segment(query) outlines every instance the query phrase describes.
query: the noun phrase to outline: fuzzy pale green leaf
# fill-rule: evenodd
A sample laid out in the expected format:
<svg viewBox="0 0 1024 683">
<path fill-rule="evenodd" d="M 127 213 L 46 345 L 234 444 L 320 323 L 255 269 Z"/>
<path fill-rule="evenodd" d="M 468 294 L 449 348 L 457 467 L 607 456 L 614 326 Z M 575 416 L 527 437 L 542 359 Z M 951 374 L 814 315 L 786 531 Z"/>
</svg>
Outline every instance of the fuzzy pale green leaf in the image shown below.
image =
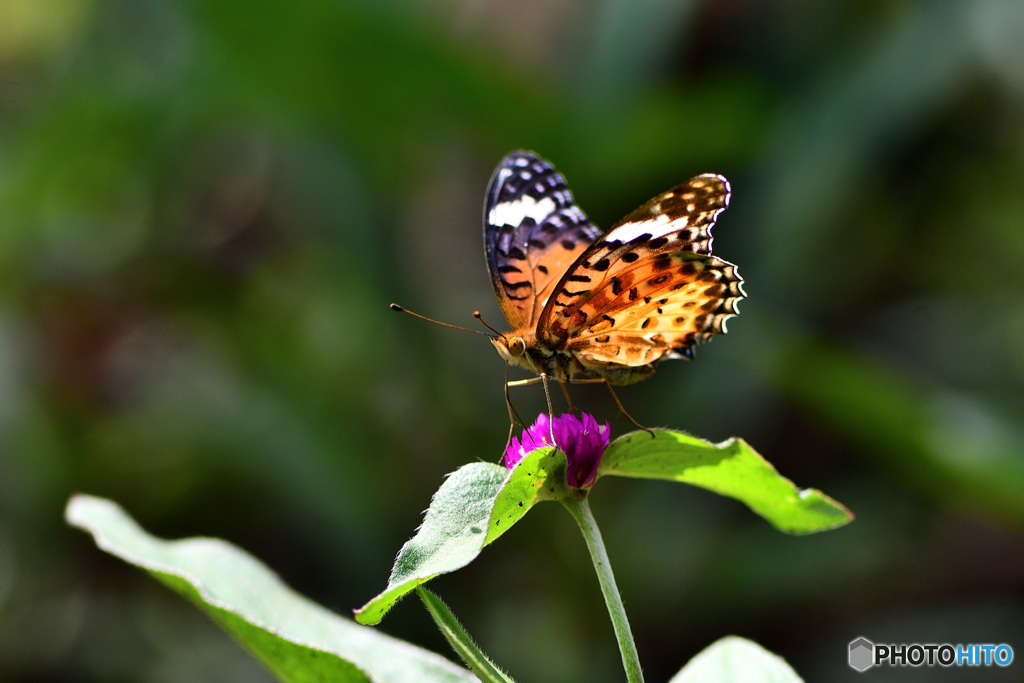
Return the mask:
<svg viewBox="0 0 1024 683">
<path fill-rule="evenodd" d="M 67 505 L 66 518 L 69 523 L 91 533 L 100 549 L 143 569 L 195 603 L 221 625 L 282 681 L 301 683 L 330 680 L 345 683 L 424 681 L 443 683 L 477 680 L 473 675 L 440 656 L 341 617 L 292 591 L 272 572 L 247 553 L 219 539 L 200 538 L 166 541 L 147 534 L 115 502 L 78 494 Z"/>
<path fill-rule="evenodd" d="M 815 489 L 799 489 L 741 439 L 733 438 L 716 445 L 681 432 L 669 430 L 653 430 L 654 437 L 647 431 L 632 432 L 617 439 L 606 449 L 598 476 L 608 475 L 669 480 L 698 486 L 741 501 L 777 528 L 787 533 L 802 534 L 827 530 L 849 523 L 854 516 L 843 506 Z"/>
<path fill-rule="evenodd" d="M 717 641 L 699 653 L 679 672 L 668 683 L 803 683 L 801 679 L 784 659 L 766 650 L 758 644 L 746 639 L 735 636 L 727 636 Z"/>
<path fill-rule="evenodd" d="M 565 455 L 550 448 L 531 452 L 512 470 L 490 463 L 474 463 L 464 466 L 449 476 L 435 494 L 418 533 L 401 548 L 386 589 L 357 611 L 356 620 L 364 624 L 376 624 L 407 593 L 438 575 L 455 571 L 469 564 L 481 550 L 517 522 L 536 502 L 557 496 L 565 487 Z"/>
</svg>

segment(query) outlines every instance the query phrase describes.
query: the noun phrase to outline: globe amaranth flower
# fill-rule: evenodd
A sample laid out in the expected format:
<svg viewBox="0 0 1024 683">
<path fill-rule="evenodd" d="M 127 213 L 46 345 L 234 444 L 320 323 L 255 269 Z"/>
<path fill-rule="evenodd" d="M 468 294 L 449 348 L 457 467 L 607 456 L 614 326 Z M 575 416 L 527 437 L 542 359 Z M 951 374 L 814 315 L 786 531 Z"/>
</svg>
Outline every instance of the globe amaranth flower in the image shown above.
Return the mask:
<svg viewBox="0 0 1024 683">
<path fill-rule="evenodd" d="M 523 431 L 522 440 L 513 437 L 506 449 L 504 463 L 510 470 L 526 455 L 535 449 L 552 446 L 551 439 L 553 433 L 556 448 L 565 453 L 567 460 L 567 483 L 570 487 L 583 489 L 593 487 L 602 455 L 610 440 L 610 427 L 607 421 L 601 426 L 592 415 L 583 412 L 578 419 L 573 413 L 556 416 L 552 421 L 546 413 L 541 413 L 533 425 Z"/>
</svg>

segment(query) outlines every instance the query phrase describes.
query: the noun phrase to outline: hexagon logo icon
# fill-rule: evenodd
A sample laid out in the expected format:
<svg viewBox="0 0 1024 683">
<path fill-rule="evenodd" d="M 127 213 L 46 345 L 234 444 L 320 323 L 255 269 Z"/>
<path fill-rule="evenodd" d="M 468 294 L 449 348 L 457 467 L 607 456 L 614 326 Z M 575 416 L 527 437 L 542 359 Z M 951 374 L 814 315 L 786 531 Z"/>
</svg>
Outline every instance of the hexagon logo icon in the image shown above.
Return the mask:
<svg viewBox="0 0 1024 683">
<path fill-rule="evenodd" d="M 873 666 L 874 650 L 874 644 L 862 636 L 849 643 L 849 666 L 859 672 L 863 672 Z"/>
</svg>

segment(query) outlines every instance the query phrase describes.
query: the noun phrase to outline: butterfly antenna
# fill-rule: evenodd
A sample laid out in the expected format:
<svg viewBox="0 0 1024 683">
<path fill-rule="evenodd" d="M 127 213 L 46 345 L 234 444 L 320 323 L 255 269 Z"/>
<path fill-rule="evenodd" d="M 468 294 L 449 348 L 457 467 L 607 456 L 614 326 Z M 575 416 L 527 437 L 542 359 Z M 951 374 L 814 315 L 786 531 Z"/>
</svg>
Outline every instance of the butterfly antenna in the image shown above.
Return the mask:
<svg viewBox="0 0 1024 683">
<path fill-rule="evenodd" d="M 484 321 L 480 312 L 477 310 L 473 312 L 473 317 L 477 319 L 482 325 L 492 332 L 493 332 L 495 336 L 504 339 L 506 335 L 500 333 Z"/>
<path fill-rule="evenodd" d="M 395 303 L 391 303 L 390 308 L 394 311 L 408 314 L 428 322 L 442 326 L 463 331 L 474 333 L 489 337 L 493 336 L 484 332 L 477 330 L 456 325 L 439 321 L 411 311 Z"/>
</svg>

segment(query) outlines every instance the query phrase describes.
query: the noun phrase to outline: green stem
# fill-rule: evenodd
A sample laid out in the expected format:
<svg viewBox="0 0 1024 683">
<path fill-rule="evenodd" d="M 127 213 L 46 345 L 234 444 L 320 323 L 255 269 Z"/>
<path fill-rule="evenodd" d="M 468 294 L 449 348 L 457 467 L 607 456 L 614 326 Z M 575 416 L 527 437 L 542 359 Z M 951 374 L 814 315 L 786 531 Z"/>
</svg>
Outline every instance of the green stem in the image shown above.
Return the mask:
<svg viewBox="0 0 1024 683">
<path fill-rule="evenodd" d="M 585 496 L 569 497 L 560 500 L 579 525 L 591 555 L 617 639 L 628 683 L 643 683 L 643 677 L 635 644 L 622 601 L 600 533 Z"/>
</svg>

